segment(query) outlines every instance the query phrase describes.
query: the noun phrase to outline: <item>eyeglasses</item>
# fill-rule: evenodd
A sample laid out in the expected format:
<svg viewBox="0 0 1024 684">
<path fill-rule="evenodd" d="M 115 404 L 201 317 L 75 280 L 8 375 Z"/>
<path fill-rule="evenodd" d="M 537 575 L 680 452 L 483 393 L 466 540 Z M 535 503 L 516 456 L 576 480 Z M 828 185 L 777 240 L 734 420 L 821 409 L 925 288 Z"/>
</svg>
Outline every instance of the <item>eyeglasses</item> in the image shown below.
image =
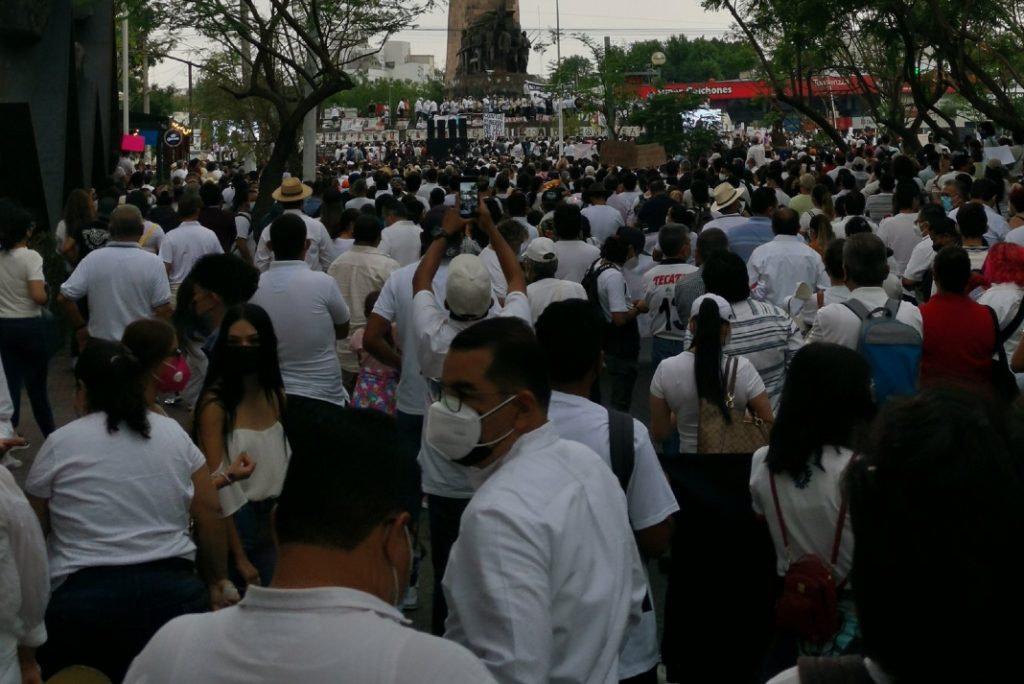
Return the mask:
<svg viewBox="0 0 1024 684">
<path fill-rule="evenodd" d="M 506 396 L 515 394 L 515 392 L 503 391 L 474 391 L 460 390 L 444 385 L 439 378 L 427 378 L 428 391 L 432 402 L 440 401 L 449 410 L 453 412 L 460 411 L 465 400 L 485 396 Z"/>
</svg>

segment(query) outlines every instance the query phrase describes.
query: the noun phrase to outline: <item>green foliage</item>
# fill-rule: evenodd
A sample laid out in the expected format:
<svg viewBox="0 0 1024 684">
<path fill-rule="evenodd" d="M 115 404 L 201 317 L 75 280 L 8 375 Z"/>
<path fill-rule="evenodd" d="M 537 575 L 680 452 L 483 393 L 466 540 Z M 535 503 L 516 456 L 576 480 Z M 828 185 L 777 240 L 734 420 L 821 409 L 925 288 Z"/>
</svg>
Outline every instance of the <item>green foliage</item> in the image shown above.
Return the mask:
<svg viewBox="0 0 1024 684">
<path fill-rule="evenodd" d="M 408 80 L 395 80 L 381 79 L 370 81 L 364 78 L 356 78 L 354 87 L 329 97 L 324 103 L 325 107 L 335 106 L 355 108 L 364 113 L 369 103 L 389 103 L 393 110 L 397 107 L 397 102 L 402 99 L 409 100 L 410 108 L 418 97 L 438 101 L 444 99 L 444 87 L 442 81 L 434 80 L 419 84 Z"/>
</svg>

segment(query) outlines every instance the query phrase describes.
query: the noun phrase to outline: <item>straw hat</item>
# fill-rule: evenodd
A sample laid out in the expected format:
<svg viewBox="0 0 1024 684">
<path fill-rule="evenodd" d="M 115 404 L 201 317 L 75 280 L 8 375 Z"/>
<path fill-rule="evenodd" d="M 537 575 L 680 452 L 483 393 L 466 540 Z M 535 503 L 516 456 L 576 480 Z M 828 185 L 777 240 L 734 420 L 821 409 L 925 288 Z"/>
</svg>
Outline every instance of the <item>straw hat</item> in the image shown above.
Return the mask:
<svg viewBox="0 0 1024 684">
<path fill-rule="evenodd" d="M 283 180 L 281 186 L 276 190 L 272 194 L 273 199 L 280 202 L 293 202 L 305 199 L 311 196 L 312 192 L 312 188 L 303 184 L 297 177 L 288 177 Z"/>
</svg>

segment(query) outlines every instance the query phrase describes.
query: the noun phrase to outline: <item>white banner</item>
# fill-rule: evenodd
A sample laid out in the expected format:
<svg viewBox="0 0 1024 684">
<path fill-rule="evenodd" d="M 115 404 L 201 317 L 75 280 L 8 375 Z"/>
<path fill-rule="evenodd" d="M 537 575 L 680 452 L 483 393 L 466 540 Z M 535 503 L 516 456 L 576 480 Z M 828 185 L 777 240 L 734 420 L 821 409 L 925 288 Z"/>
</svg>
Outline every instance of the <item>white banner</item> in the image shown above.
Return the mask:
<svg viewBox="0 0 1024 684">
<path fill-rule="evenodd" d="M 505 128 L 505 115 L 502 113 L 483 114 L 483 137 L 488 140 L 494 141 L 501 137 L 505 137 L 506 133 Z"/>
</svg>

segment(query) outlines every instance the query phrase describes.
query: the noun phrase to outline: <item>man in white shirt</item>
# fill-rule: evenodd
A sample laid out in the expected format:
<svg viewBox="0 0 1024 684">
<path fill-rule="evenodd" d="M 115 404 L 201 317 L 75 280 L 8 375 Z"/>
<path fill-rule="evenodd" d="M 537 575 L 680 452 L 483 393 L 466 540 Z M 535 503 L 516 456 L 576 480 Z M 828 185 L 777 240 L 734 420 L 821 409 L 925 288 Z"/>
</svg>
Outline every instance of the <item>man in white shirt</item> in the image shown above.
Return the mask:
<svg viewBox="0 0 1024 684">
<path fill-rule="evenodd" d="M 921 233 L 917 224 L 917 216 L 920 204 L 920 190 L 914 181 L 903 181 L 896 187 L 894 197 L 898 212 L 894 215 L 881 221 L 877 233 L 887 248 L 892 250 L 897 267 L 896 274 L 902 278 L 915 246 L 921 242 Z"/>
<path fill-rule="evenodd" d="M 623 220 L 627 224 L 631 224 L 635 219 L 634 210 L 638 200 L 642 193 L 637 190 L 637 176 L 633 172 L 625 171 L 620 178 L 619 189 L 615 194 L 608 198 L 607 204 L 612 207 L 618 210 Z"/>
<path fill-rule="evenodd" d="M 558 269 L 558 261 L 555 243 L 548 238 L 538 238 L 532 242 L 527 250 L 523 261 L 527 282 L 527 294 L 531 310 L 532 322 L 536 322 L 545 309 L 552 303 L 569 299 L 587 299 L 586 291 L 580 283 L 556 278 L 555 275 Z"/>
<path fill-rule="evenodd" d="M 379 247 L 380 251 L 388 255 L 402 267 L 419 261 L 421 246 L 420 235 L 422 231 L 421 227 L 408 219 L 408 212 L 406 206 L 400 201 L 393 199 L 383 200 L 382 211 L 382 217 L 386 226 L 382 233 Z"/>
<path fill-rule="evenodd" d="M 857 299 L 871 312 L 884 307 L 890 298 L 881 286 L 888 274 L 886 247 L 874 234 L 860 233 L 847 238 L 844 247 L 844 267 L 847 286 L 851 292 L 849 299 Z M 856 313 L 843 303 L 836 303 L 820 308 L 808 338 L 809 342 L 823 341 L 838 344 L 854 349 L 858 347 L 862 323 Z M 923 336 L 923 326 L 920 312 L 916 306 L 907 302 L 900 302 L 896 319 L 910 326 Z"/>
<path fill-rule="evenodd" d="M 126 326 L 137 319 L 153 316 L 169 319 L 172 313 L 171 294 L 166 273 L 160 258 L 141 249 L 138 243 L 143 231 L 143 223 L 140 211 L 132 205 L 123 205 L 112 212 L 109 224 L 110 240 L 105 247 L 89 253 L 78 265 L 67 281 L 62 284 L 58 298 L 82 348 L 90 337 L 114 340 L 120 340 Z M 90 315 L 87 325 L 75 302 L 88 296 Z M 216 238 L 209 229 L 201 228 L 208 231 L 216 243 Z"/>
<path fill-rule="evenodd" d="M 753 298 L 760 301 L 767 301 L 781 307 L 786 298 L 794 294 L 798 285 L 803 281 L 816 289 L 824 289 L 830 284 L 820 255 L 806 244 L 799 235 L 799 215 L 789 207 L 776 209 L 772 217 L 772 228 L 775 238 L 770 242 L 755 248 L 747 262 L 747 267 Z"/>
<path fill-rule="evenodd" d="M 364 178 L 358 178 L 350 185 L 350 193 L 353 197 L 346 202 L 345 208 L 360 210 L 365 206 L 374 206 L 374 200 L 367 198 L 368 188 L 368 181 Z"/>
<path fill-rule="evenodd" d="M 492 684 L 494 680 L 476 658 L 460 645 L 411 629 L 395 605 L 407 585 L 412 561 L 408 513 L 402 511 L 396 474 L 400 466 L 393 426 L 389 418 L 374 412 L 349 412 L 321 404 L 298 423 L 303 433 L 290 436 L 295 452 L 275 511 L 274 526 L 280 555 L 269 587 L 250 586 L 240 605 L 212 613 L 186 616 L 166 624 L 136 658 L 124 681 L 133 684 L 168 684 L 191 681 L 227 684 L 240 681 L 321 684 L 341 682 Z"/>
<path fill-rule="evenodd" d="M 344 340 L 348 333 L 350 312 L 334 279 L 322 272 L 310 270 L 303 260 L 308 243 L 306 225 L 298 215 L 284 214 L 275 220 L 267 231 L 275 260 L 261 277 L 259 287 L 250 302 L 266 309 L 277 333 L 280 368 L 288 399 L 288 415 L 300 415 L 311 404 L 325 402 L 341 406 L 347 405 L 349 396 L 342 383 L 341 370 L 336 351 L 336 340 Z"/>
<path fill-rule="evenodd" d="M 612 454 L 612 445 L 619 435 L 612 436 L 610 411 L 589 400 L 591 389 L 603 366 L 601 343 L 603 323 L 590 304 L 584 301 L 564 301 L 552 305 L 537 323 L 537 338 L 546 353 L 553 391 L 548 416 L 560 436 L 589 446 L 610 466 L 626 493 L 628 514 L 637 543 L 646 560 L 657 559 L 669 549 L 673 528 L 672 516 L 679 508 L 667 479 L 659 463 L 647 429 L 643 424 L 625 414 L 618 414 L 617 419 L 632 425 L 632 441 L 627 443 L 631 454 Z M 652 603 L 645 602 L 640 624 L 628 631 L 626 644 L 621 652 L 618 674 L 619 680 L 656 681 L 656 669 L 660 656 L 655 615 Z"/>
<path fill-rule="evenodd" d="M 405 349 L 404 353 L 418 355 L 420 372 L 430 383 L 440 377 L 451 341 L 459 332 L 492 315 L 517 317 L 530 324 L 531 317 L 524 276 L 517 262 L 515 253 L 496 229 L 487 210 L 480 212 L 478 223 L 487 234 L 497 254 L 508 288 L 505 305 L 498 311 L 493 308 L 492 285 L 487 271 L 479 257 L 468 254 L 457 255 L 449 264 L 443 303 L 439 302 L 433 287 L 433 279 L 441 264 L 448 241 L 462 235 L 466 224 L 454 208 L 445 214 L 442 233 L 425 253 L 413 277 L 413 317 L 414 347 Z M 417 458 L 423 473 L 422 487 L 428 498 L 431 528 L 431 553 L 435 571 L 434 613 L 431 620 L 435 629 L 442 629 L 446 609 L 440 583 L 452 544 L 459 533 L 459 518 L 473 492 L 467 471 L 449 461 L 425 440 Z"/>
<path fill-rule="evenodd" d="M 987 218 L 987 230 L 984 237 L 990 247 L 1003 240 L 1009 231 L 1008 223 L 1002 215 L 994 209 L 997 195 L 997 187 L 992 181 L 986 178 L 977 179 L 972 185 L 970 192 L 971 198 L 969 203 L 983 205 Z M 949 213 L 949 217 L 959 222 L 957 218 L 958 213 L 964 204 Z"/>
<path fill-rule="evenodd" d="M 350 340 L 355 332 L 365 327 L 366 323 L 365 303 L 368 295 L 381 290 L 391 273 L 399 268 L 399 263 L 377 248 L 381 240 L 381 227 L 374 216 L 361 216 L 356 219 L 353 230 L 354 244 L 350 250 L 336 259 L 327 272 L 336 282 L 350 312 L 349 332 L 346 338 L 338 341 L 337 348 L 346 390 L 352 392 L 360 369 L 358 357 L 350 348 Z"/>
<path fill-rule="evenodd" d="M 555 250 L 559 265 L 555 275 L 557 278 L 580 283 L 593 263 L 600 258 L 600 250 L 592 245 L 582 240 L 582 215 L 580 209 L 574 205 L 560 204 L 554 210 L 554 228 L 557 239 L 555 243 Z"/>
<path fill-rule="evenodd" d="M 290 177 L 283 180 L 281 186 L 271 194 L 273 198 L 280 203 L 284 210 L 283 214 L 293 214 L 299 216 L 306 226 L 308 244 L 303 261 L 314 271 L 325 272 L 332 262 L 332 240 L 323 223 L 307 215 L 302 211 L 303 203 L 312 193 L 312 188 L 300 182 L 297 178 Z M 267 271 L 274 257 L 273 251 L 269 243 L 269 230 L 264 229 L 256 249 L 255 265 L 262 273 Z"/>
<path fill-rule="evenodd" d="M 178 214 L 182 221 L 179 226 L 166 235 L 161 244 L 159 255 L 163 262 L 170 285 L 172 307 L 176 304 L 175 299 L 177 291 L 196 263 L 203 255 L 224 253 L 216 233 L 197 222 L 202 203 L 197 193 L 187 192 L 178 201 Z"/>
<path fill-rule="evenodd" d="M 619 654 L 629 625 L 637 623 L 646 591 L 643 570 L 629 524 L 625 495 L 607 465 L 587 446 L 561 439 L 547 418 L 550 390 L 545 356 L 527 323 L 506 318 L 493 318 L 473 325 L 456 336 L 446 357 L 437 399 L 431 407 L 424 438 L 447 458 L 470 469 L 477 489 L 463 516 L 461 528 L 445 571 L 444 590 L 450 609 L 445 636 L 470 648 L 502 684 L 560 681 L 612 684 L 618 681 Z"/>
<path fill-rule="evenodd" d="M 599 245 L 603 245 L 606 239 L 617 233 L 620 228 L 624 227 L 625 223 L 619 211 L 606 203 L 611 193 L 601 184 L 593 183 L 583 195 L 583 200 L 591 204 L 582 210 L 582 214 L 589 221 L 591 229 L 591 238 Z"/>
<path fill-rule="evenodd" d="M 660 361 L 683 352 L 687 321 L 681 320 L 674 304 L 675 286 L 683 277 L 695 273 L 699 268 L 687 263 L 690 255 L 689 233 L 683 225 L 667 224 L 658 232 L 658 247 L 663 259 L 643 275 L 644 298 L 650 311 L 650 331 L 653 338 L 651 355 L 652 365 L 656 368 Z"/>
</svg>

